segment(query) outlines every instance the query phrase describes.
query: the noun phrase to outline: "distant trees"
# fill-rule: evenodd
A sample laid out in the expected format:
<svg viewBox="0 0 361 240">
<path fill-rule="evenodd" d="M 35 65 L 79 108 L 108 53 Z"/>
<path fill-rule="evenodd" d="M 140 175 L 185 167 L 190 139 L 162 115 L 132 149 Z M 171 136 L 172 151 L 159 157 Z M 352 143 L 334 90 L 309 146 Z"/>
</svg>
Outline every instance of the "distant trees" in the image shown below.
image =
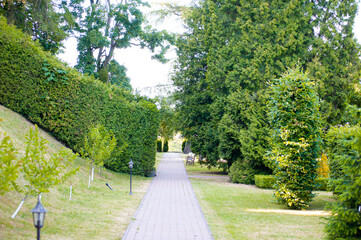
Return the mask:
<svg viewBox="0 0 361 240">
<path fill-rule="evenodd" d="M 347 124 L 342 126 L 332 127 L 326 136 L 328 150 L 330 158 L 330 165 L 331 175 L 330 179 L 332 190 L 337 198 L 337 201 L 332 203 L 331 208 L 330 206 L 331 213 L 326 226 L 326 232 L 329 239 L 359 239 L 361 236 L 361 217 L 360 212 L 361 200 L 360 202 L 361 194 L 360 190 L 361 186 L 361 178 L 360 174 L 361 168 L 361 132 L 360 123 L 352 125 Z"/>
<path fill-rule="evenodd" d="M 171 106 L 172 104 L 169 98 L 161 97 L 158 99 L 160 110 L 159 108 L 160 123 L 159 132 L 159 136 L 166 140 L 170 140 L 174 138 L 173 137 L 177 130 L 177 117 L 174 108 Z"/>
</svg>

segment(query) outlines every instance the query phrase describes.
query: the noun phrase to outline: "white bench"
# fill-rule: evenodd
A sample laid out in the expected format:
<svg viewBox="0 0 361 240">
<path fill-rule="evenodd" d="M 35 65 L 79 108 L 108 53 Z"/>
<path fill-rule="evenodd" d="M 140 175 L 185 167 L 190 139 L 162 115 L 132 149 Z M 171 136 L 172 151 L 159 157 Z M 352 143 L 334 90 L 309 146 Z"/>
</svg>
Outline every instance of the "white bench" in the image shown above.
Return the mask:
<svg viewBox="0 0 361 240">
<path fill-rule="evenodd" d="M 195 156 L 194 154 L 191 154 L 187 156 L 186 159 L 186 165 L 190 165 L 193 164 L 194 166 Z"/>
</svg>

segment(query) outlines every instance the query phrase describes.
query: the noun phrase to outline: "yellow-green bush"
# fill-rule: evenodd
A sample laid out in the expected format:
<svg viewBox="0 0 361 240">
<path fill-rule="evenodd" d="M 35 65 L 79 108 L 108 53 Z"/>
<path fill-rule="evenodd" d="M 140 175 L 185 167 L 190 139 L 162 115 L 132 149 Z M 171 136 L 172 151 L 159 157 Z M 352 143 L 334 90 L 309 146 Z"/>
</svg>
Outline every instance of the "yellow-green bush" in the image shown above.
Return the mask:
<svg viewBox="0 0 361 240">
<path fill-rule="evenodd" d="M 276 179 L 274 175 L 256 175 L 254 176 L 255 180 L 255 185 L 260 188 L 264 188 L 269 189 L 274 188 L 275 182 L 276 184 Z M 329 179 L 327 178 L 318 178 L 314 180 L 316 183 L 315 190 L 322 191 L 327 191 L 328 189 L 328 185 Z"/>
<path fill-rule="evenodd" d="M 128 171 L 128 162 L 132 156 L 134 164 L 134 174 L 148 175 L 154 168 L 156 150 L 155 145 L 159 123 L 159 112 L 154 104 L 146 99 L 134 96 L 130 93 L 116 87 L 107 85 L 91 77 L 82 75 L 75 70 L 66 66 L 55 57 L 43 51 L 38 43 L 34 42 L 27 36 L 13 26 L 7 25 L 6 20 L 1 16 L 0 21 L 0 103 L 17 112 L 48 131 L 57 138 L 76 151 L 80 150 L 83 145 L 84 134 L 88 131 L 89 127 L 97 124 L 101 124 L 113 132 L 117 140 L 117 148 L 112 157 L 104 165 L 116 171 Z"/>
<path fill-rule="evenodd" d="M 271 175 L 256 175 L 254 176 L 255 180 L 255 185 L 260 188 L 273 188 L 273 186 L 276 182 L 275 176 Z"/>
<path fill-rule="evenodd" d="M 309 79 L 306 73 L 303 73 L 299 66 L 290 70 L 279 79 L 273 80 L 270 88 L 271 94 L 269 105 L 269 118 L 272 129 L 271 141 L 272 145 L 272 150 L 270 156 L 270 161 L 274 169 L 274 175 L 276 176 L 275 195 L 278 201 L 287 205 L 288 207 L 296 209 L 306 209 L 314 196 L 313 191 L 315 188 L 315 180 L 317 176 L 317 158 L 319 157 L 321 144 L 321 120 L 319 109 L 320 105 L 314 82 Z"/>
<path fill-rule="evenodd" d="M 330 170 L 327 155 L 324 153 L 322 153 L 321 158 L 318 159 L 318 163 L 317 172 L 318 177 L 323 178 L 328 178 L 330 174 Z"/>
</svg>

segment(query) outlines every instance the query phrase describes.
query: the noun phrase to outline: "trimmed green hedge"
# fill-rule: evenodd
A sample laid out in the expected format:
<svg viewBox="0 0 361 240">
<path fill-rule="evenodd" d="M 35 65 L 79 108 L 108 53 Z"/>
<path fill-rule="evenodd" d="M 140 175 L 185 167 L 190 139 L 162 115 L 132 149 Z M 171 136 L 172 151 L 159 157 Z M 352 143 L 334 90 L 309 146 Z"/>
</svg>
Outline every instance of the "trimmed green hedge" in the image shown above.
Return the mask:
<svg viewBox="0 0 361 240">
<path fill-rule="evenodd" d="M 322 191 L 329 191 L 329 178 L 318 178 L 317 177 L 316 182 L 315 190 Z"/>
<path fill-rule="evenodd" d="M 255 181 L 255 185 L 260 188 L 265 188 L 269 189 L 273 188 L 274 185 L 276 181 L 275 177 L 272 175 L 255 175 L 254 177 Z"/>
<path fill-rule="evenodd" d="M 163 150 L 162 148 L 163 152 L 168 152 L 169 148 L 168 140 L 165 140 L 163 144 Z"/>
<path fill-rule="evenodd" d="M 116 171 L 129 172 L 128 163 L 131 157 L 134 163 L 133 174 L 149 175 L 154 168 L 156 150 L 155 146 L 157 138 L 159 123 L 159 113 L 155 104 L 144 98 L 134 96 L 129 92 L 119 88 L 105 84 L 91 77 L 81 75 L 77 70 L 70 68 L 53 56 L 43 51 L 38 43 L 33 41 L 27 36 L 13 26 L 7 25 L 5 18 L 0 17 L 0 104 L 5 106 L 21 114 L 32 122 L 36 123 L 77 152 L 82 148 L 84 136 L 90 127 L 100 123 L 115 134 L 117 141 L 117 147 L 111 158 L 104 163 L 106 167 Z"/>
<path fill-rule="evenodd" d="M 254 177 L 255 181 L 255 185 L 260 188 L 273 189 L 276 182 L 275 176 L 273 175 L 255 175 Z M 315 185 L 315 190 L 322 191 L 328 191 L 329 189 L 328 184 L 329 186 L 329 179 L 327 178 L 318 178 L 314 181 L 316 181 Z"/>
<path fill-rule="evenodd" d="M 237 162 L 233 162 L 232 166 L 230 168 L 229 173 L 230 181 L 234 183 L 249 184 L 254 184 L 254 178 L 255 174 L 259 173 L 254 169 L 249 167 L 246 162 L 236 161 Z"/>
</svg>

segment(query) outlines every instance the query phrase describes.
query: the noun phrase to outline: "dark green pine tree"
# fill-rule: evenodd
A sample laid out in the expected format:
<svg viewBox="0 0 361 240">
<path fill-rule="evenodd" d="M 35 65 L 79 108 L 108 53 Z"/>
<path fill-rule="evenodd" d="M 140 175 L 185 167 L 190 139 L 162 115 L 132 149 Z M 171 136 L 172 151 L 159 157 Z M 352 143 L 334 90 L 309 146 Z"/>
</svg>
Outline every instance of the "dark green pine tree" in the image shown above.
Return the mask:
<svg viewBox="0 0 361 240">
<path fill-rule="evenodd" d="M 177 103 L 177 108 L 181 132 L 191 144 L 193 152 L 207 157 L 207 162 L 211 165 L 215 165 L 218 158 L 217 148 L 218 144 L 217 129 L 217 124 L 212 121 L 212 111 L 210 107 L 214 98 L 208 90 L 209 86 L 205 77 L 207 70 L 207 61 L 208 47 L 204 35 L 204 28 L 202 23 L 205 9 L 195 6 L 188 14 L 185 20 L 189 30 L 179 38 L 177 42 L 177 49 L 178 59 L 175 68 L 176 72 L 173 78 L 174 85 L 178 87 L 179 91 L 176 91 L 174 95 Z"/>
<path fill-rule="evenodd" d="M 361 131 L 360 124 L 358 123 L 353 125 L 348 125 L 333 127 L 329 130 L 326 136 L 329 158 L 331 174 L 330 178 L 330 182 L 336 197 L 337 197 L 337 201 L 332 203 L 331 208 L 331 213 L 326 226 L 326 230 L 328 239 L 361 239 L 361 216 L 360 212 L 361 200 L 361 178 L 360 174 L 361 170 L 361 160 L 360 156 L 361 152 Z M 359 116 L 354 117 L 360 121 Z"/>
<path fill-rule="evenodd" d="M 353 38 L 352 27 L 356 10 L 356 1 L 311 1 L 301 0 L 279 1 L 251 1 L 247 0 L 233 1 L 203 0 L 191 8 L 185 16 L 185 23 L 189 31 L 181 37 L 177 45 L 178 53 L 176 72 L 173 80 L 178 89 L 176 93 L 179 115 L 183 117 L 181 129 L 191 142 L 193 151 L 205 155 L 208 161 L 214 165 L 220 157 L 227 159 L 230 166 L 235 160 L 257 170 L 267 170 L 264 153 L 271 148 L 268 143 L 269 131 L 266 115 L 266 108 L 268 81 L 279 78 L 288 68 L 298 65 L 309 72 L 309 76 L 316 84 L 317 91 L 322 101 L 321 109 L 324 125 L 339 123 L 346 104 L 352 99 L 354 83 L 358 82 L 360 70 L 359 47 Z"/>
<path fill-rule="evenodd" d="M 313 27 L 312 40 L 312 44 L 308 50 L 308 59 L 307 68 L 310 78 L 317 83 L 317 91 L 321 100 L 321 112 L 325 121 L 325 125 L 334 125 L 342 123 L 342 116 L 348 103 L 352 102 L 354 93 L 354 84 L 359 82 L 360 76 L 360 46 L 356 41 L 352 31 L 357 10 L 357 0 L 347 0 L 343 1 L 333 0 L 328 1 L 324 0 L 316 3 L 309 3 L 307 8 L 309 13 L 312 17 L 309 24 Z M 360 102 L 353 102 L 360 107 Z"/>
</svg>

